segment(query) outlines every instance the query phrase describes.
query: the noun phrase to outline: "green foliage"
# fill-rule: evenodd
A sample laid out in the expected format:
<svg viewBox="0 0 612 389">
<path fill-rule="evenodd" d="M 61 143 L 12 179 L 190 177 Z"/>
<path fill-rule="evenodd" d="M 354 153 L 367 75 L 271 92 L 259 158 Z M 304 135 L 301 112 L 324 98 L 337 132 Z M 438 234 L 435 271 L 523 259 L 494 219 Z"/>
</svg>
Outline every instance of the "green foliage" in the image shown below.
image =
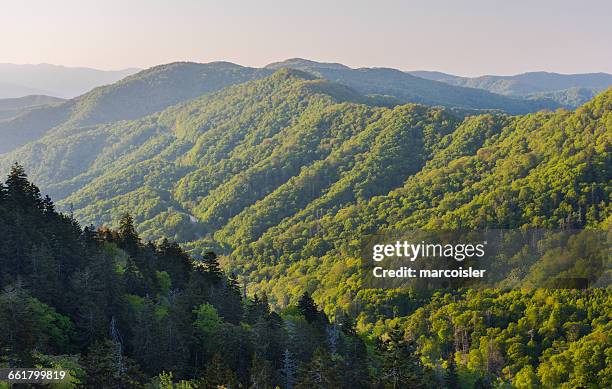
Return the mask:
<svg viewBox="0 0 612 389">
<path fill-rule="evenodd" d="M 382 290 L 365 288 L 359 272 L 361 235 L 406 229 L 551 228 L 608 229 L 610 223 L 612 91 L 605 92 L 574 112 L 563 110 L 516 116 L 494 113 L 464 117 L 458 111 L 412 104 L 389 106 L 345 87 L 296 70 L 281 70 L 266 78 L 227 88 L 137 120 L 62 130 L 1 160 L 23 158 L 36 167 L 34 174 L 62 198 L 60 206 L 74 211 L 73 217 L 59 214 L 16 165 L 0 192 L 0 282 L 11 290 L 0 306 L 3 351 L 11 361 L 32 361 L 35 344 L 46 354 L 84 355 L 82 365 L 96 385 L 137 385 L 165 371 L 174 375 L 155 378 L 169 385 L 176 379 L 211 388 L 218 385 L 365 386 L 378 374 L 381 387 L 393 387 L 408 379 L 442 386 L 485 387 L 511 385 L 554 387 L 609 386 L 609 290 L 490 291 L 429 294 L 407 289 Z M 548 268 L 581 270 L 585 263 L 571 260 L 585 248 L 577 241 L 532 266 L 519 269 L 521 279 L 537 286 Z M 167 235 L 187 244 L 197 259 L 193 260 L 178 245 L 163 239 Z M 82 229 L 76 220 L 119 228 Z M 281 317 L 270 311 L 268 304 L 285 309 Z M 353 323 L 337 328 L 347 315 L 356 319 Z M 21 345 L 12 341 L 17 334 L 24 337 Z"/>
<path fill-rule="evenodd" d="M 202 261 L 192 259 L 176 244 L 163 240 L 159 244 L 143 243 L 135 229 L 131 215 L 122 215 L 119 230 L 82 228 L 71 218 L 56 212 L 51 200 L 41 198 L 38 188 L 29 182 L 21 166 L 15 165 L 5 184 L 0 185 L 0 247 L 0 279 L 5 288 L 0 297 L 0 367 L 34 366 L 69 370 L 65 386 L 140 388 L 150 384 L 159 387 L 195 388 L 239 387 L 273 388 L 283 384 L 283 351 L 291 348 L 295 355 L 292 376 L 296 385 L 307 386 L 311 375 L 298 380 L 297 365 L 328 371 L 339 385 L 336 363 L 341 360 L 361 368 L 366 377 L 362 382 L 370 382 L 366 367 L 351 361 L 367 359 L 367 353 L 356 333 L 334 334 L 329 343 L 329 321 L 310 298 L 294 310 L 294 315 L 286 321 L 270 310 L 266 297 L 243 298 L 236 277 L 223 274 L 214 252 L 207 252 Z M 36 271 L 48 271 L 49 282 L 42 282 Z M 353 349 L 339 347 L 340 343 L 356 345 Z"/>
</svg>

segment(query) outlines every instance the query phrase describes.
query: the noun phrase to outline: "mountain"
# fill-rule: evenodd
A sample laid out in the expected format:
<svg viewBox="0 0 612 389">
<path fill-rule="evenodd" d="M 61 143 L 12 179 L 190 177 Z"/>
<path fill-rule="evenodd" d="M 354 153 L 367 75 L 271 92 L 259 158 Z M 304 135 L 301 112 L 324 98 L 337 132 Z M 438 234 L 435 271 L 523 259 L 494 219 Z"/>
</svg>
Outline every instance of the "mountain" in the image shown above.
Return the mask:
<svg viewBox="0 0 612 389">
<path fill-rule="evenodd" d="M 348 66 L 338 63 L 334 63 L 318 62 L 310 60 L 299 58 L 293 58 L 282 61 L 272 63 L 265 66 L 265 68 L 270 69 L 276 70 L 284 68 L 291 68 L 304 70 L 313 69 L 321 69 L 328 68 L 326 69 L 347 70 L 351 70 Z"/>
<path fill-rule="evenodd" d="M 495 93 L 504 95 L 543 98 L 551 98 L 565 106 L 576 107 L 587 101 L 600 91 L 612 86 L 612 75 L 605 73 L 563 74 L 544 72 L 532 72 L 519 74 L 511 76 L 499 76 L 491 75 L 469 78 L 439 72 L 421 71 L 413 71 L 407 73 L 419 77 L 442 82 L 453 85 L 482 89 Z"/>
<path fill-rule="evenodd" d="M 368 68 L 352 69 L 340 64 L 319 63 L 297 58 L 271 64 L 265 68 L 277 69 L 283 67 L 293 68 L 306 71 L 328 80 L 346 85 L 366 95 L 372 94 L 393 96 L 403 102 L 411 102 L 432 105 L 450 106 L 471 109 L 494 109 L 516 114 L 531 112 L 541 109 L 554 109 L 560 106 L 550 100 L 542 99 L 516 99 L 486 92 L 466 85 L 457 85 L 460 87 L 450 87 L 447 83 L 429 80 L 394 69 L 386 68 Z"/>
<path fill-rule="evenodd" d="M 143 243 L 135 232 L 131 216 L 125 215 L 118 230 L 82 228 L 71 218 L 56 211 L 51 199 L 42 196 L 20 166 L 14 165 L 5 183 L 0 181 L 0 278 L 3 287 L 0 296 L 0 341 L 4 358 L 22 366 L 61 369 L 70 385 L 94 388 L 196 387 L 207 388 L 285 387 L 288 380 L 306 388 L 313 387 L 310 372 L 298 374 L 298 366 L 307 366 L 322 357 L 331 360 L 327 345 L 328 333 L 333 326 L 307 294 L 282 316 L 271 310 L 265 298 L 243 296 L 237 278 L 222 273 L 216 255 L 210 251 L 202 262 L 192 258 L 176 244 L 165 240 L 157 244 Z M 343 332 L 338 321 L 332 338 L 338 343 L 332 354 L 353 368 L 325 374 L 348 387 L 371 388 L 378 379 L 369 373 L 368 352 L 364 341 L 346 321 Z M 406 360 L 417 362 L 415 371 L 424 375 L 426 370 L 415 357 Z"/>
<path fill-rule="evenodd" d="M 27 87 L 8 82 L 4 82 L 0 81 L 0 99 L 13 98 L 26 96 L 31 95 L 45 95 L 50 92 L 37 89 Z"/>
<path fill-rule="evenodd" d="M 600 223 L 595 215 L 585 216 L 591 206 L 605 197 L 606 186 L 579 206 L 574 200 L 560 208 L 570 188 L 606 182 L 606 138 L 603 124 L 609 114 L 610 90 L 577 111 L 543 112 L 519 117 L 498 113 L 465 117 L 450 109 L 413 104 L 389 106 L 345 86 L 300 71 L 283 69 L 268 77 L 235 85 L 136 120 L 53 130 L 39 140 L 0 158 L 0 166 L 5 169 L 14 161 L 22 161 L 37 181 L 84 223 L 114 225 L 123 211 L 132 212 L 141 232 L 147 240 L 168 236 L 180 241 L 199 241 L 194 247 L 214 240 L 225 248 L 225 253 L 250 251 L 261 265 L 270 259 L 269 245 L 318 229 L 320 219 L 341 223 L 346 214 L 367 210 L 372 199 L 391 196 L 377 217 L 374 211 L 363 220 L 394 220 L 400 215 L 418 225 L 449 223 L 461 212 L 468 212 L 472 223 L 479 218 L 471 213 L 481 200 L 501 214 L 523 211 L 514 204 L 502 212 L 509 199 L 499 191 L 514 192 L 495 179 L 501 176 L 545 186 L 531 188 L 533 196 L 550 196 L 550 173 L 558 181 L 565 177 L 556 171 L 574 172 L 589 154 L 591 169 L 599 169 L 598 173 L 580 169 L 570 175 L 556 196 L 557 211 L 544 208 L 528 217 L 514 214 L 515 219 L 490 219 L 493 215 L 480 215 L 488 224 L 504 226 L 539 225 L 538 216 L 554 227 L 568 212 L 579 213 L 583 223 Z M 293 242 L 277 261 L 323 255 L 336 243 L 304 238 L 298 248 Z M 445 177 L 456 175 L 474 185 L 464 188 L 445 186 Z M 422 209 L 401 208 L 390 214 L 396 201 L 403 205 L 403 195 L 412 204 L 431 207 Z M 439 185 L 449 198 L 437 209 L 440 198 L 427 191 Z M 406 185 L 411 188 L 397 199 L 390 194 Z M 580 121 L 594 123 L 587 128 L 574 125 Z M 334 223 L 323 230 L 338 231 Z M 573 150 L 559 152 L 573 142 Z M 466 171 L 448 170 L 466 165 Z M 417 219 L 426 211 L 428 219 Z M 470 170 L 473 164 L 484 170 Z M 340 231 L 333 238 L 345 236 Z M 424 198 L 413 197 L 423 192 Z"/>
<path fill-rule="evenodd" d="M 119 230 L 82 228 L 72 217 L 57 212 L 51 199 L 43 196 L 19 165 L 14 165 L 5 183 L 0 183 L 0 276 L 3 286 L 0 296 L 0 340 L 5 358 L 17 364 L 64 371 L 70 385 L 101 388 L 180 387 L 184 388 L 253 387 L 337 388 L 448 387 L 489 387 L 488 382 L 499 382 L 508 387 L 607 387 L 609 351 L 612 347 L 609 289 L 504 289 L 441 291 L 423 296 L 407 290 L 394 291 L 393 301 L 380 300 L 380 291 L 368 290 L 373 306 L 356 306 L 350 311 L 335 309 L 333 317 L 323 312 L 307 292 L 295 303 L 282 310 L 271 310 L 266 294 L 249 297 L 241 293 L 241 283 L 234 274 L 224 275 L 215 252 L 207 252 L 201 261 L 190 257 L 180 246 L 165 239 L 157 243 L 141 242 L 129 213 L 121 217 Z M 362 309 L 377 315 L 352 319 Z"/>
<path fill-rule="evenodd" d="M 5 120 L 16 116 L 26 110 L 41 106 L 58 104 L 64 101 L 63 99 L 44 95 L 30 95 L 18 98 L 12 98 L 0 99 L 0 120 Z"/>
<path fill-rule="evenodd" d="M 19 97 L 34 94 L 42 94 L 65 98 L 73 98 L 101 85 L 110 84 L 139 71 L 139 69 L 132 68 L 114 71 L 107 71 L 81 67 L 69 67 L 47 64 L 20 64 L 0 63 L 0 98 Z M 23 89 L 9 88 L 2 84 L 7 83 L 18 85 Z"/>
<path fill-rule="evenodd" d="M 549 99 L 557 102 L 566 107 L 575 108 L 584 104 L 590 100 L 605 88 L 589 88 L 571 87 L 573 88 L 552 91 L 544 92 L 536 92 L 525 95 L 526 98 Z"/>
<path fill-rule="evenodd" d="M 269 326 L 286 328 L 285 359 L 295 351 L 303 365 L 303 387 L 314 387 L 306 377 L 319 366 L 338 361 L 332 371 L 352 372 L 375 371 L 373 388 L 393 385 L 383 379 L 399 362 L 398 349 L 405 350 L 405 368 L 439 388 L 450 374 L 465 387 L 488 387 L 490 383 L 548 387 L 607 386 L 606 356 L 612 345 L 608 315 L 610 308 L 609 288 L 586 290 L 517 288 L 523 284 L 541 286 L 550 275 L 590 274 L 583 256 L 591 242 L 573 241 L 567 250 L 545 251 L 537 262 L 524 261 L 521 250 L 516 256 L 496 258 L 501 264 L 513 263 L 516 271 L 503 280 L 509 289 L 444 289 L 436 291 L 370 287 L 363 276 L 361 252 L 363 236 L 422 228 L 431 230 L 488 229 L 522 230 L 531 228 L 609 230 L 612 168 L 609 128 L 612 117 L 612 88 L 575 110 L 540 111 L 524 115 L 460 110 L 382 98 L 301 70 L 283 68 L 270 74 L 254 69 L 250 81 L 230 85 L 139 118 L 96 124 L 91 112 L 69 119 L 90 124 L 52 128 L 41 138 L 0 157 L 0 171 L 9 171 L 14 161 L 21 161 L 43 190 L 58 200 L 57 208 L 70 212 L 58 235 L 48 233 L 56 218 L 49 200 L 32 201 L 38 210 L 21 212 L 11 203 L 2 209 L 7 232 L 22 228 L 24 219 L 42 240 L 34 245 L 28 232 L 0 235 L 10 243 L 0 246 L 9 252 L 0 258 L 25 258 L 23 269 L 10 265 L 0 267 L 14 279 L 22 279 L 44 290 L 58 290 L 51 275 L 69 277 L 68 290 L 84 304 L 74 304 L 66 295 L 40 292 L 37 296 L 77 323 L 78 342 L 87 343 L 89 333 L 107 333 L 113 322 L 127 340 L 126 354 L 136 359 L 150 376 L 168 368 L 191 378 L 196 370 L 180 357 L 213 360 L 210 354 L 191 353 L 192 331 L 223 326 L 225 337 L 207 331 L 202 344 L 222 338 L 228 355 L 258 355 L 247 339 L 277 340 Z M 288 325 L 259 319 L 240 323 L 242 304 L 222 302 L 238 285 L 210 289 L 206 281 L 186 283 L 173 264 L 183 256 L 177 248 L 169 249 L 166 237 L 180 242 L 194 257 L 202 259 L 205 272 L 227 270 L 253 299 L 246 307 L 264 300 L 292 322 Z M 82 231 L 75 221 L 120 228 L 118 233 L 103 227 L 95 236 L 103 243 L 90 266 L 81 252 L 92 230 Z M 36 305 L 29 310 L 0 309 L 6 323 L 14 312 L 25 314 L 24 323 L 33 323 L 31 312 L 43 312 L 52 323 L 68 322 L 25 296 L 9 308 L 24 300 Z M 0 197 L 25 201 L 39 191 L 13 177 Z M 366 345 L 344 345 L 336 331 L 362 334 Z M 352 368 L 349 350 L 367 350 L 359 368 Z M 70 350 L 34 340 L 29 343 L 64 355 Z M 266 370 L 232 365 L 246 383 L 248 372 Z M 196 311 L 184 301 L 214 302 Z M 94 332 L 88 324 L 92 315 L 104 318 Z M 219 263 L 210 264 L 210 248 L 221 254 Z M 602 279 L 609 283 L 610 271 L 604 267 Z M 16 250 L 23 239 L 28 249 Z M 353 383 L 345 387 L 369 387 Z"/>
<path fill-rule="evenodd" d="M 33 109 L 7 121 L 0 121 L 0 131 L 3 141 L 0 145 L 0 153 L 7 152 L 31 141 L 38 139 L 53 128 L 68 130 L 86 126 L 138 118 L 163 109 L 169 106 L 222 88 L 226 86 L 260 77 L 262 72 L 258 69 L 242 67 L 234 64 L 218 62 L 209 64 L 179 63 L 158 66 L 135 74 L 113 84 L 96 88 L 85 94 L 52 107 L 41 107 Z"/>
<path fill-rule="evenodd" d="M 72 129 L 87 126 L 139 118 L 173 105 L 225 87 L 270 75 L 275 68 L 286 67 L 302 68 L 309 73 L 349 87 L 362 94 L 378 99 L 381 104 L 395 104 L 411 102 L 452 107 L 465 110 L 501 110 L 510 113 L 522 113 L 559 107 L 549 99 L 518 99 L 501 96 L 477 89 L 457 87 L 421 79 L 393 69 L 351 69 L 343 65 L 320 63 L 298 59 L 272 64 L 269 68 L 260 69 L 244 67 L 226 62 L 216 62 L 205 64 L 184 62 L 161 65 L 138 73 L 110 85 L 100 87 L 57 106 L 31 110 L 10 120 L 0 121 L 0 132 L 4 141 L 0 146 L 0 153 L 5 153 L 43 136 L 53 128 Z"/>
</svg>

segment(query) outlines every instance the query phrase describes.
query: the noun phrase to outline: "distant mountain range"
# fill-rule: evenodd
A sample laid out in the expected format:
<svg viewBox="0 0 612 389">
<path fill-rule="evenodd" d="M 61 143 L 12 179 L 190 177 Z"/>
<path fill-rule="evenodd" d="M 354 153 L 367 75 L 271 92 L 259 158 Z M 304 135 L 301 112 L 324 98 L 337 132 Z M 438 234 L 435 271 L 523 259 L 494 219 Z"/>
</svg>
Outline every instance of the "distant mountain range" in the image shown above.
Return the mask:
<svg viewBox="0 0 612 389">
<path fill-rule="evenodd" d="M 87 92 L 92 89 L 99 86 L 113 83 L 140 70 L 136 68 L 131 68 L 114 71 L 109 71 L 80 67 L 69 67 L 47 64 L 20 64 L 0 63 L 0 98 L 13 98 L 36 94 L 47 95 L 64 98 L 72 98 Z"/>
<path fill-rule="evenodd" d="M 451 85 L 482 89 L 498 94 L 531 98 L 550 98 L 565 106 L 574 108 L 591 99 L 594 95 L 612 85 L 612 75 L 605 73 L 564 74 L 545 72 L 531 72 L 508 76 L 487 75 L 473 78 L 457 76 L 440 72 L 424 71 L 410 71 L 409 74 L 426 79 L 443 82 Z"/>
<path fill-rule="evenodd" d="M 113 84 L 96 88 L 87 93 L 58 105 L 42 106 L 28 111 L 9 120 L 0 121 L 0 153 L 6 152 L 43 136 L 53 127 L 75 128 L 138 118 L 161 110 L 171 105 L 242 82 L 258 77 L 260 70 L 227 63 L 198 64 L 194 63 L 174 63 L 147 69 Z"/>
<path fill-rule="evenodd" d="M 488 110 L 495 110 L 513 114 L 522 114 L 545 109 L 572 108 L 591 98 L 593 94 L 609 85 L 611 76 L 604 74 L 564 76 L 546 73 L 537 73 L 508 77 L 487 76 L 478 80 L 431 72 L 408 72 L 387 68 L 367 68 L 353 69 L 340 63 L 324 63 L 296 58 L 271 64 L 261 69 L 246 67 L 226 62 L 200 63 L 180 62 L 157 66 L 125 77 L 138 69 L 110 72 L 81 68 L 70 68 L 52 65 L 20 65 L 0 64 L 0 83 L 10 78 L 12 87 L 3 90 L 0 84 L 0 96 L 15 89 L 14 85 L 29 83 L 24 92 L 41 91 L 54 95 L 70 96 L 83 90 L 89 91 L 64 102 L 56 100 L 50 105 L 37 105 L 0 115 L 0 153 L 4 153 L 42 137 L 52 128 L 70 129 L 139 118 L 162 110 L 172 105 L 220 90 L 226 87 L 269 76 L 279 68 L 291 68 L 300 70 L 349 88 L 352 92 L 377 101 L 378 105 L 391 106 L 410 102 L 466 110 L 476 113 Z M 92 89 L 94 85 L 109 84 Z"/>
<path fill-rule="evenodd" d="M 33 108 L 49 105 L 59 104 L 65 101 L 64 99 L 43 95 L 28 95 L 28 96 L 17 98 L 12 98 L 0 99 L 0 120 L 12 118 L 24 113 L 24 112 Z"/>
<path fill-rule="evenodd" d="M 396 69 L 386 68 L 365 68 L 353 69 L 339 63 L 321 63 L 298 58 L 288 60 L 267 65 L 265 69 L 277 69 L 285 67 L 306 71 L 328 80 L 349 86 L 361 94 L 391 96 L 402 102 L 412 102 L 430 105 L 437 105 L 449 107 L 459 107 L 469 109 L 496 109 L 515 114 L 519 114 L 536 111 L 540 109 L 554 109 L 560 105 L 549 99 L 520 99 L 504 96 L 475 88 L 451 85 L 447 83 L 418 77 Z"/>
</svg>

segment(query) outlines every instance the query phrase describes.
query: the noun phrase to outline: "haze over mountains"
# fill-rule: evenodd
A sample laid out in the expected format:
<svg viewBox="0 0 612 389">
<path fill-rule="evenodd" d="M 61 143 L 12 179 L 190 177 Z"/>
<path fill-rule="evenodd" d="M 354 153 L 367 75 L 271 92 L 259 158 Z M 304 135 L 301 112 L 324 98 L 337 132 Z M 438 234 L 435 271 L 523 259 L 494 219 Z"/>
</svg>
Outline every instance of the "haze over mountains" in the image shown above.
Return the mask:
<svg viewBox="0 0 612 389">
<path fill-rule="evenodd" d="M 137 73 L 114 83 L 96 88 L 80 96 L 63 103 L 0 114 L 0 135 L 4 141 L 0 143 L 0 154 L 40 138 L 54 127 L 71 128 L 138 118 L 163 109 L 171 105 L 219 90 L 225 87 L 270 75 L 274 70 L 285 67 L 303 70 L 317 76 L 349 87 L 361 94 L 376 98 L 388 105 L 410 102 L 472 110 L 498 110 L 514 114 L 533 112 L 542 109 L 555 109 L 563 106 L 572 108 L 592 97 L 594 91 L 604 89 L 608 82 L 605 74 L 592 79 L 588 76 L 553 76 L 547 89 L 545 79 L 534 83 L 542 95 L 514 95 L 506 90 L 507 96 L 481 89 L 481 84 L 452 85 L 461 83 L 438 75 L 439 81 L 422 78 L 394 69 L 382 68 L 352 69 L 344 65 L 335 63 L 322 63 L 300 59 L 291 59 L 286 61 L 271 64 L 261 69 L 251 68 L 224 62 L 203 64 L 182 62 L 157 66 Z M 68 68 L 49 65 L 5 65 L 0 65 L 0 81 L 3 74 L 13 80 L 22 81 L 29 80 L 30 84 L 39 88 L 53 88 L 60 86 L 73 90 L 86 88 L 85 84 L 110 82 L 136 70 L 131 69 L 121 72 L 104 72 L 78 68 Z M 554 88 L 576 85 L 574 89 L 558 91 Z M 433 78 L 432 75 L 420 74 L 424 77 Z M 585 85 L 593 89 L 584 89 Z"/>
<path fill-rule="evenodd" d="M 423 71 L 411 71 L 410 74 L 427 79 L 444 82 L 449 84 L 487 90 L 494 93 L 511 96 L 538 98 L 550 98 L 566 106 L 576 107 L 591 99 L 594 95 L 612 85 L 612 75 L 605 73 L 563 74 L 544 72 L 531 72 L 508 76 L 499 76 L 491 75 L 469 78 L 439 72 Z"/>
<path fill-rule="evenodd" d="M 12 98 L 0 99 L 0 120 L 13 118 L 27 110 L 42 106 L 51 105 L 62 103 L 64 99 L 43 95 L 29 95 L 18 98 Z"/>
<path fill-rule="evenodd" d="M 114 71 L 109 71 L 80 67 L 69 67 L 47 64 L 20 64 L 0 63 L 0 98 L 15 98 L 34 94 L 65 98 L 72 98 L 87 92 L 97 86 L 113 83 L 140 70 L 141 69 L 132 68 Z"/>
</svg>

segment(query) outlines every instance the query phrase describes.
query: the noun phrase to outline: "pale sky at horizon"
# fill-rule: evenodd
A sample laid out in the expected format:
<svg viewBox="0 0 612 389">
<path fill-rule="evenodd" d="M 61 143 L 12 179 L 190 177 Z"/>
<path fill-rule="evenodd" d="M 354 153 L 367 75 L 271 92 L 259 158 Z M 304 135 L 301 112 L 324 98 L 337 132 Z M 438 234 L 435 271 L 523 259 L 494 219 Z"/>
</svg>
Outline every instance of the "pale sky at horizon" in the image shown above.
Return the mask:
<svg viewBox="0 0 612 389">
<path fill-rule="evenodd" d="M 272 62 L 294 57 L 330 62 L 340 62 L 352 67 L 373 66 L 393 67 L 404 70 L 433 70 L 468 76 L 488 74 L 514 74 L 529 71 L 549 71 L 563 73 L 612 72 L 612 2 L 600 0 L 585 1 L 545 0 L 517 1 L 484 0 L 460 1 L 444 0 L 392 1 L 329 1 L 314 0 L 298 2 L 271 0 L 248 1 L 144 0 L 106 0 L 102 1 L 74 0 L 0 0 L 0 63 L 49 63 L 68 66 L 84 66 L 102 69 L 145 68 L 159 64 L 184 60 L 202 62 L 225 60 L 248 66 L 259 67 Z"/>
</svg>

